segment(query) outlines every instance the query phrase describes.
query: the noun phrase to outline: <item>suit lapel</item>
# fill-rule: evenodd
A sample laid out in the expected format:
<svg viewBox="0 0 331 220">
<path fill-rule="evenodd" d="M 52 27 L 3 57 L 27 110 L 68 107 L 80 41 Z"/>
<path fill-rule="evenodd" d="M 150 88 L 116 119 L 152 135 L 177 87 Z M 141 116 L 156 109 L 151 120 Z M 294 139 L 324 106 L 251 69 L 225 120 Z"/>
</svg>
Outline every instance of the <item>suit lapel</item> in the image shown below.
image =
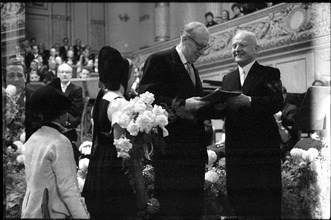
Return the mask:
<svg viewBox="0 0 331 220">
<path fill-rule="evenodd" d="M 242 90 L 244 94 L 247 94 L 249 90 L 256 81 L 257 78 L 259 78 L 259 76 L 261 73 L 261 65 L 256 62 L 255 62 L 251 68 L 246 78 L 242 87 Z M 239 74 L 238 75 L 239 77 Z"/>
<path fill-rule="evenodd" d="M 68 96 L 71 92 L 73 89 L 73 85 L 74 84 L 70 83 L 67 88 L 64 94 L 66 95 L 64 96 L 67 96 L 68 98 Z"/>
<path fill-rule="evenodd" d="M 194 86 L 192 81 L 187 71 L 178 54 L 175 48 L 176 47 L 173 47 L 172 52 L 172 60 L 175 70 L 174 68 L 174 72 L 176 72 L 181 82 L 178 82 L 181 84 L 186 87 L 190 87 L 190 88 L 195 90 L 195 86 Z M 194 71 L 195 73 L 195 70 Z"/>
</svg>

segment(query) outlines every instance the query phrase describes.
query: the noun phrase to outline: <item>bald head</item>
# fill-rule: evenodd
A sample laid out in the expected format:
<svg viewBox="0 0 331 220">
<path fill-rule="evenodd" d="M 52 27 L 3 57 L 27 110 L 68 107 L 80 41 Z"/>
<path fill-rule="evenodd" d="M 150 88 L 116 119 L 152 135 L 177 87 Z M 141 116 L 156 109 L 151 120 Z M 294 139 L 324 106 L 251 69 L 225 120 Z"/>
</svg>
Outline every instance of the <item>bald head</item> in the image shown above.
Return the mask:
<svg viewBox="0 0 331 220">
<path fill-rule="evenodd" d="M 188 63 L 194 63 L 200 56 L 204 54 L 205 50 L 209 47 L 209 43 L 208 45 L 210 35 L 208 30 L 206 26 L 203 24 L 199 22 L 191 22 L 187 24 L 181 29 L 180 36 L 181 34 L 181 39 L 179 47 L 181 51 L 185 57 Z"/>
<path fill-rule="evenodd" d="M 232 52 L 234 59 L 239 66 L 243 67 L 252 62 L 256 59 L 258 47 L 257 43 L 257 39 L 254 33 L 249 31 L 243 30 L 241 30 L 237 32 L 233 38 L 232 43 Z"/>
</svg>

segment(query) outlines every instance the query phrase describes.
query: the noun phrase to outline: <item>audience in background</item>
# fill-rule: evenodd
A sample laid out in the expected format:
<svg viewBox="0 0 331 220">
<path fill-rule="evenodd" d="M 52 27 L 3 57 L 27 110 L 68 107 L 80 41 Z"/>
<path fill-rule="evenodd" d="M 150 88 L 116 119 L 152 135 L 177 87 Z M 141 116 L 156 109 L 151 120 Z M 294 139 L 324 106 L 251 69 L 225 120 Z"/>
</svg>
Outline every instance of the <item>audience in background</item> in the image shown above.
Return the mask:
<svg viewBox="0 0 331 220">
<path fill-rule="evenodd" d="M 217 23 L 217 22 L 214 21 L 214 16 L 212 12 L 207 12 L 205 15 L 206 25 L 205 23 L 206 27 L 210 27 L 218 24 Z"/>
<path fill-rule="evenodd" d="M 67 52 L 69 49 L 69 40 L 66 36 L 64 39 L 63 37 L 62 43 L 63 41 L 63 45 L 60 48 L 59 52 L 59 56 L 61 56 L 63 60 L 67 60 Z"/>
<path fill-rule="evenodd" d="M 48 63 L 49 69 L 44 74 L 44 83 L 48 83 L 52 81 L 53 79 L 57 78 L 57 61 L 56 63 L 55 59 L 49 59 Z"/>
<path fill-rule="evenodd" d="M 49 57 L 50 57 L 50 51 L 46 49 L 46 47 L 44 43 L 43 42 L 39 42 L 41 43 L 38 43 L 39 51 L 39 55 L 41 55 L 43 59 L 43 64 L 46 65 L 47 65 Z"/>
<path fill-rule="evenodd" d="M 82 69 L 82 71 L 80 73 L 80 78 L 89 78 L 91 75 L 92 70 L 91 68 L 87 66 L 83 66 Z"/>
<path fill-rule="evenodd" d="M 268 6 L 266 2 L 249 2 L 245 3 L 242 3 L 241 6 L 243 10 L 243 12 L 245 15 L 262 9 L 267 7 Z"/>
<path fill-rule="evenodd" d="M 231 6 L 232 12 L 233 10 L 234 15 L 231 19 L 231 20 L 234 19 L 244 16 L 244 12 L 243 14 L 241 6 L 242 5 L 235 3 Z"/>
<path fill-rule="evenodd" d="M 20 46 L 16 45 L 14 48 L 14 50 L 15 54 L 9 57 L 9 59 L 15 59 L 19 60 L 22 64 L 23 65 L 25 65 L 25 61 L 24 63 L 25 59 L 24 54 L 22 56 L 21 51 L 21 50 Z"/>
<path fill-rule="evenodd" d="M 226 22 L 230 20 L 230 15 L 228 10 L 223 10 L 221 14 L 221 18 L 220 22 L 222 23 Z"/>
<path fill-rule="evenodd" d="M 55 59 L 57 56 L 56 50 L 53 46 L 50 50 L 50 55 L 49 59 L 51 59 L 51 58 L 55 60 Z"/>
<path fill-rule="evenodd" d="M 74 56 L 76 60 L 79 60 L 80 56 L 82 51 L 81 52 L 82 48 L 82 44 L 80 39 L 76 39 L 75 41 L 75 45 L 73 47 L 74 52 Z"/>
<path fill-rule="evenodd" d="M 37 45 L 34 45 L 30 48 L 32 48 L 31 53 L 28 53 L 25 58 L 25 63 L 26 67 L 30 67 L 31 61 L 38 58 L 39 54 L 38 55 L 39 49 Z"/>
<path fill-rule="evenodd" d="M 27 82 L 30 83 L 31 79 L 31 77 L 29 76 L 37 74 L 38 76 L 42 76 L 41 75 L 38 69 L 38 61 L 39 60 L 35 59 L 33 60 L 32 60 L 28 69 L 27 68 L 26 76 Z M 34 78 L 35 80 L 35 77 Z"/>
<path fill-rule="evenodd" d="M 60 44 L 58 43 L 56 43 L 52 46 L 54 47 L 56 51 L 56 55 L 59 56 L 60 54 Z"/>
</svg>

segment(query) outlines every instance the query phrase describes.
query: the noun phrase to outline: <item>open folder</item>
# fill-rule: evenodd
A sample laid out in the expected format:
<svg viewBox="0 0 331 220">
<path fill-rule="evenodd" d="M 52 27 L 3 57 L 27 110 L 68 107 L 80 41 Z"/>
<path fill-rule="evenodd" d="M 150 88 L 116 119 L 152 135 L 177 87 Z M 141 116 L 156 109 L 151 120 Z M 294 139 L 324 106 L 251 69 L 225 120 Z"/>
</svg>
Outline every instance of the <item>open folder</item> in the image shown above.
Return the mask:
<svg viewBox="0 0 331 220">
<path fill-rule="evenodd" d="M 208 101 L 211 103 L 223 103 L 225 102 L 227 98 L 237 96 L 243 93 L 241 92 L 243 91 L 233 90 L 223 90 L 219 88 L 217 89 L 214 90 L 214 91 L 207 95 L 201 98 L 202 101 Z"/>
</svg>

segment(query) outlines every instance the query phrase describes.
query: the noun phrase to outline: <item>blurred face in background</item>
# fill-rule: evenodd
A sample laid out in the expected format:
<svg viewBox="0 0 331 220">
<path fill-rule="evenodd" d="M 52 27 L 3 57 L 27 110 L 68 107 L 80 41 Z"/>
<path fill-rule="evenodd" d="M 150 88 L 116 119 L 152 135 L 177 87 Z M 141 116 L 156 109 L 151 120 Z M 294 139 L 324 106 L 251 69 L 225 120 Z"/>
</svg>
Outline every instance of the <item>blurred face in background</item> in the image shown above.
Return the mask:
<svg viewBox="0 0 331 220">
<path fill-rule="evenodd" d="M 67 57 L 69 58 L 73 58 L 74 56 L 74 51 L 72 50 L 68 50 L 67 53 Z"/>
<path fill-rule="evenodd" d="M 221 15 L 222 19 L 222 20 L 226 21 L 229 20 L 229 15 L 228 11 L 223 11 Z"/>
<path fill-rule="evenodd" d="M 30 69 L 33 71 L 36 71 L 38 68 L 38 62 L 35 60 L 33 60 L 30 65 Z"/>
<path fill-rule="evenodd" d="M 35 81 L 40 81 L 40 76 L 35 72 L 31 74 L 30 77 L 30 81 L 37 82 Z"/>
<path fill-rule="evenodd" d="M 49 68 L 52 70 L 56 70 L 57 66 L 57 61 L 56 63 L 55 59 L 50 59 L 49 62 Z"/>
<path fill-rule="evenodd" d="M 55 48 L 51 48 L 50 51 L 50 56 L 55 57 L 56 55 L 56 49 Z"/>
<path fill-rule="evenodd" d="M 56 63 L 59 65 L 61 65 L 63 62 L 61 57 L 59 56 L 58 55 L 55 59 Z"/>
<path fill-rule="evenodd" d="M 86 78 L 90 77 L 90 71 L 84 68 L 84 70 L 83 68 L 80 74 L 81 79 L 82 78 Z"/>
<path fill-rule="evenodd" d="M 33 54 L 38 54 L 38 50 L 39 52 L 38 47 L 39 46 L 35 45 L 33 47 L 32 45 L 32 50 Z"/>
<path fill-rule="evenodd" d="M 26 81 L 25 77 L 24 70 L 23 66 L 17 65 L 10 65 L 6 67 L 6 81 L 7 85 L 13 85 L 15 86 L 17 90 L 17 94 L 18 94 L 24 89 L 25 85 L 25 81 Z"/>
</svg>

